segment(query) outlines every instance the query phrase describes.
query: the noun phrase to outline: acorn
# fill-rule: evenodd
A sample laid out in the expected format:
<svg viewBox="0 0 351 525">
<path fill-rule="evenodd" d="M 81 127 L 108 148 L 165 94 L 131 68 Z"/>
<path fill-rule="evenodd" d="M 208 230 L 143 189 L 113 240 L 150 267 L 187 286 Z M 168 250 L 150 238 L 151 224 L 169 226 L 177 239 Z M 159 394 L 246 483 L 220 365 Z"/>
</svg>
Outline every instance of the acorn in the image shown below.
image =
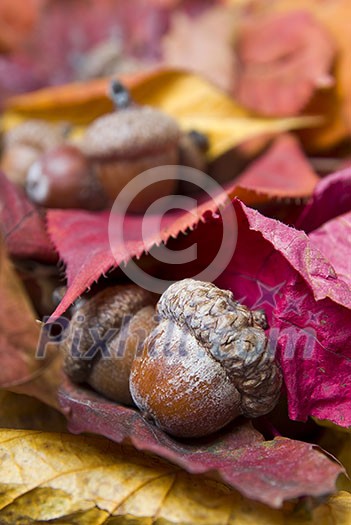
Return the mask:
<svg viewBox="0 0 351 525">
<path fill-rule="evenodd" d="M 282 380 L 281 373 L 270 350 L 264 330 L 266 320 L 263 311 L 251 311 L 236 301 L 230 291 L 222 290 L 210 283 L 186 279 L 170 286 L 163 294 L 157 304 L 158 323 L 146 339 L 142 353 L 135 358 L 132 365 L 130 379 L 130 392 L 135 403 L 145 417 L 170 434 L 180 437 L 198 437 L 210 434 L 222 428 L 238 416 L 257 417 L 270 412 L 278 402 Z"/>
<path fill-rule="evenodd" d="M 36 204 L 50 208 L 81 208 L 91 210 L 98 210 L 104 208 L 106 204 L 106 197 L 90 163 L 78 148 L 69 144 L 63 144 L 46 152 L 29 168 L 26 179 L 26 191 L 29 198 Z"/>
<path fill-rule="evenodd" d="M 3 151 L 1 159 L 1 167 L 9 179 L 16 184 L 23 186 L 30 166 L 36 161 L 43 152 L 56 146 L 63 143 L 66 128 L 63 124 L 56 125 L 37 119 L 31 119 L 20 124 L 5 133 L 3 141 Z"/>
<path fill-rule="evenodd" d="M 94 164 L 97 175 L 108 198 L 109 204 L 113 204 L 116 198 L 124 187 L 138 175 L 154 167 L 179 164 L 179 144 L 181 132 L 176 121 L 165 113 L 149 106 L 138 106 L 132 102 L 128 91 L 119 81 L 113 81 L 111 85 L 111 96 L 115 103 L 117 111 L 103 116 L 95 120 L 87 129 L 81 145 L 82 150 L 89 160 Z M 137 188 L 132 193 L 129 211 L 136 212 L 144 212 L 150 204 L 159 198 L 172 194 L 176 187 L 176 179 L 164 179 L 154 184 L 150 179 L 150 184 L 139 192 Z"/>
<path fill-rule="evenodd" d="M 61 346 L 64 356 L 64 370 L 73 381 L 80 383 L 87 383 L 97 391 L 106 397 L 127 405 L 133 404 L 129 388 L 129 377 L 132 363 L 147 336 L 156 324 L 154 304 L 154 298 L 152 294 L 135 285 L 116 285 L 102 290 L 93 297 L 77 306 L 74 310 L 68 334 Z M 99 334 L 101 344 L 98 351 L 94 351 L 97 335 L 93 336 L 93 330 Z"/>
</svg>

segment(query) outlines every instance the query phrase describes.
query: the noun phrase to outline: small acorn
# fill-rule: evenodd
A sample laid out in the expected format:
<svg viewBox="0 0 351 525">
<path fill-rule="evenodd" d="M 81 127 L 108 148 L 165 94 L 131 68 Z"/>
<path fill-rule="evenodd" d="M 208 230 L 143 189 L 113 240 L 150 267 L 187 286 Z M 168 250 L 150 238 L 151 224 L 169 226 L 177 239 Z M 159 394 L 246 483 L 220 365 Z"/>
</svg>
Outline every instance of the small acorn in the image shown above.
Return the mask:
<svg viewBox="0 0 351 525">
<path fill-rule="evenodd" d="M 132 365 L 130 380 L 130 390 L 133 400 L 145 417 L 151 419 L 162 429 L 175 436 L 182 437 L 199 437 L 215 432 L 240 415 L 248 417 L 258 417 L 271 411 L 279 399 L 281 383 L 281 374 L 270 352 L 263 327 L 266 321 L 262 311 L 254 312 L 234 301 L 231 291 L 221 290 L 209 283 L 186 279 L 170 286 L 161 297 L 157 305 L 157 313 L 160 321 L 147 338 L 141 355 L 135 358 Z"/>
<path fill-rule="evenodd" d="M 119 81 L 113 81 L 111 85 L 111 96 L 115 103 L 117 111 L 103 116 L 94 121 L 87 129 L 81 145 L 82 150 L 89 160 L 94 163 L 98 177 L 108 197 L 111 205 L 123 188 L 138 175 L 154 167 L 178 164 L 179 156 L 179 143 L 181 132 L 175 120 L 161 111 L 149 106 L 138 106 L 132 103 L 128 90 Z M 171 194 L 176 186 L 176 179 L 165 179 L 148 186 L 139 193 L 137 189 L 128 211 L 139 212 L 145 211 L 150 204 L 159 198 Z"/>
<path fill-rule="evenodd" d="M 62 348 L 64 355 L 64 369 L 69 377 L 74 381 L 80 383 L 87 383 L 100 393 L 108 398 L 127 405 L 133 404 L 129 389 L 129 378 L 131 365 L 136 354 L 147 336 L 156 324 L 155 318 L 154 299 L 152 294 L 135 285 L 118 285 L 104 289 L 92 298 L 75 308 L 70 325 L 68 336 L 62 343 Z M 100 351 L 95 352 L 94 344 L 99 336 L 101 344 Z M 106 347 L 101 341 L 107 336 Z"/>
<path fill-rule="evenodd" d="M 90 163 L 78 148 L 69 144 L 63 144 L 45 152 L 37 161 L 32 164 L 28 171 L 26 179 L 26 191 L 29 198 L 36 204 L 50 208 L 81 208 L 91 210 L 103 209 L 106 203 L 106 197 Z"/>
<path fill-rule="evenodd" d="M 65 127 L 62 125 L 55 125 L 42 120 L 28 120 L 16 126 L 4 134 L 3 145 L 3 150 L 1 158 L 1 168 L 12 182 L 19 185 L 24 185 L 28 170 L 43 152 L 60 144 L 64 141 Z"/>
</svg>

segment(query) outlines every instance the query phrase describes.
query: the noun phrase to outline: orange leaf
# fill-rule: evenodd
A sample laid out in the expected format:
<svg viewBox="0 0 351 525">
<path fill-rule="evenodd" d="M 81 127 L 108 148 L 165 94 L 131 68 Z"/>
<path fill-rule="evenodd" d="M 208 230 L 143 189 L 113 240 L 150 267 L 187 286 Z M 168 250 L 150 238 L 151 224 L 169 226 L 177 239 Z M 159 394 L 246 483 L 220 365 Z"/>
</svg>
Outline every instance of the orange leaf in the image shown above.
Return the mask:
<svg viewBox="0 0 351 525">
<path fill-rule="evenodd" d="M 57 352 L 49 348 L 45 359 L 36 359 L 36 352 L 40 331 L 40 325 L 36 321 L 32 306 L 21 282 L 15 272 L 7 256 L 2 240 L 0 239 L 0 355 L 1 359 L 0 376 L 0 387 L 16 392 L 31 395 L 53 406 L 57 407 L 56 393 L 60 380 L 60 360 Z"/>
</svg>

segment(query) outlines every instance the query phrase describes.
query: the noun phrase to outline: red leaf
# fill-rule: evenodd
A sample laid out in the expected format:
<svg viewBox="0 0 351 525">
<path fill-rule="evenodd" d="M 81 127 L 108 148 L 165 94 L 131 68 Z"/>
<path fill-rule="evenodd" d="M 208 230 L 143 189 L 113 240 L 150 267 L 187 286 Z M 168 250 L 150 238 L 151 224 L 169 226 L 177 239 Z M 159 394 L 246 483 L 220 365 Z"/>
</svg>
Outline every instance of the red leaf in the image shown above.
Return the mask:
<svg viewBox="0 0 351 525">
<path fill-rule="evenodd" d="M 158 245 L 196 225 L 206 212 L 217 210 L 219 201 L 229 201 L 224 191 L 217 201 L 206 203 L 189 213 L 171 213 L 163 217 L 161 231 L 150 235 L 142 235 L 143 217 L 130 215 L 125 217 L 116 214 L 112 215 L 107 211 L 99 213 L 91 213 L 74 210 L 65 211 L 61 210 L 50 210 L 47 217 L 49 234 L 62 259 L 66 263 L 68 287 L 67 292 L 52 317 L 60 316 L 81 294 L 110 269 L 129 261 L 134 256 L 139 257 L 145 252 L 149 251 L 153 246 Z M 119 224 L 124 220 L 125 241 L 114 247 L 116 259 L 113 255 L 109 241 L 108 232 L 109 221 Z"/>
<path fill-rule="evenodd" d="M 57 256 L 46 233 L 44 220 L 37 208 L 32 205 L 24 195 L 23 191 L 14 185 L 0 172 L 0 222 L 8 253 L 13 257 L 28 259 L 33 259 L 48 263 L 55 263 L 57 260 Z"/>
<path fill-rule="evenodd" d="M 242 187 L 253 189 L 258 192 L 265 192 L 271 196 L 288 197 L 292 197 L 296 198 L 310 195 L 319 180 L 319 178 L 312 169 L 305 156 L 297 140 L 291 135 L 286 134 L 277 138 L 267 153 L 251 164 L 247 170 L 236 180 L 236 183 Z"/>
<path fill-rule="evenodd" d="M 255 499 L 274 507 L 278 507 L 286 500 L 306 495 L 323 495 L 334 490 L 336 477 L 342 470 L 339 466 L 320 453 L 310 444 L 283 438 L 277 438 L 265 443 L 262 436 L 253 428 L 249 422 L 239 421 L 227 428 L 227 432 L 201 440 L 185 443 L 172 438 L 144 419 L 137 410 L 121 406 L 106 400 L 91 391 L 76 387 L 67 383 L 60 391 L 60 402 L 65 412 L 69 414 L 69 428 L 73 433 L 90 432 L 100 434 L 117 442 L 129 441 L 138 449 L 156 454 L 179 465 L 189 472 L 196 474 L 212 472 L 219 475 L 222 480 L 238 490 L 247 497 Z"/>
<path fill-rule="evenodd" d="M 281 14 L 270 14 L 265 17 L 251 20 L 241 33 L 238 40 L 237 49 L 240 64 L 234 92 L 237 99 L 245 106 L 263 115 L 272 116 L 295 115 L 306 105 L 316 89 L 332 86 L 332 77 L 328 75 L 334 56 L 334 42 L 321 24 L 309 13 L 302 11 Z"/>
<path fill-rule="evenodd" d="M 303 211 L 299 219 L 296 224 L 297 227 L 303 229 L 308 233 L 316 229 L 326 222 L 334 218 L 351 210 L 351 168 L 346 169 L 326 177 L 318 184 L 310 201 Z"/>
</svg>

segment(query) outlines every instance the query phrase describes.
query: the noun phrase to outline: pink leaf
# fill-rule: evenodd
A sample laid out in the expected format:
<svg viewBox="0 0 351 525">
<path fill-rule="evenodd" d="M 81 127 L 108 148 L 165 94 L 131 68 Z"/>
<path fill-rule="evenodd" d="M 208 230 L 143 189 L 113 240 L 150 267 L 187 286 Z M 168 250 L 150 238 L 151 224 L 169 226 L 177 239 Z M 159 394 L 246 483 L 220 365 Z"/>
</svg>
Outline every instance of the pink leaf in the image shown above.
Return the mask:
<svg viewBox="0 0 351 525">
<path fill-rule="evenodd" d="M 333 266 L 339 278 L 343 279 L 351 288 L 351 261 L 350 257 L 351 249 L 351 211 L 335 218 L 312 232 L 309 236 L 313 243 L 329 261 Z"/>
<path fill-rule="evenodd" d="M 125 218 L 117 214 L 112 215 L 107 211 L 95 213 L 73 210 L 50 210 L 47 217 L 49 234 L 55 246 L 67 267 L 68 291 L 54 313 L 53 317 L 59 316 L 84 292 L 96 281 L 110 270 L 128 261 L 133 257 L 139 257 L 153 247 L 167 241 L 172 237 L 176 237 L 179 233 L 193 228 L 202 219 L 205 212 L 211 213 L 217 209 L 219 201 L 228 201 L 228 196 L 224 193 L 218 200 L 206 203 L 188 213 L 171 213 L 163 216 L 161 231 L 144 236 L 142 231 L 143 221 L 143 216 L 127 215 Z M 124 241 L 114 247 L 114 254 L 112 253 L 108 235 L 109 221 L 117 227 L 124 220 Z"/>
</svg>

